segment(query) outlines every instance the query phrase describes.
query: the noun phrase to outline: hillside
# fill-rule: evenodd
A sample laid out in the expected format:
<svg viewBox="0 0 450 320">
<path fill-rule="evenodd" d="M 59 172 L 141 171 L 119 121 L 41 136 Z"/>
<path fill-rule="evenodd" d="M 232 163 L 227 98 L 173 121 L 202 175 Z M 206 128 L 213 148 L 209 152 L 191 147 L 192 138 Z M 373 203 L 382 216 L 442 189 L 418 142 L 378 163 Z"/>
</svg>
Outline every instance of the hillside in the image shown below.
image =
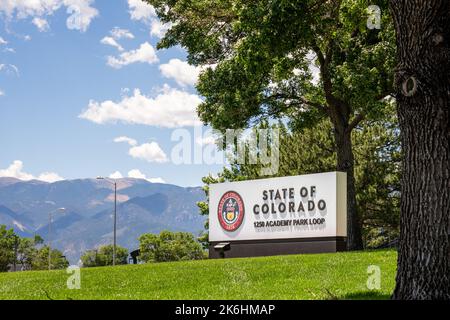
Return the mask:
<svg viewBox="0 0 450 320">
<path fill-rule="evenodd" d="M 81 252 L 99 245 L 112 243 L 112 218 L 114 194 L 112 184 L 104 180 L 89 179 L 67 180 L 51 183 L 34 180 L 24 181 L 8 178 L 0 178 L 0 223 L 14 229 L 20 235 L 26 237 L 37 233 L 47 241 L 49 212 L 61 207 L 66 208 L 66 213 L 54 215 L 52 227 L 52 245 L 63 252 L 72 264 L 77 263 Z M 118 244 L 131 249 L 137 248 L 138 238 L 142 233 L 151 232 L 156 233 L 166 229 L 174 231 L 187 231 L 198 234 L 203 228 L 205 218 L 200 216 L 196 203 L 204 199 L 204 192 L 199 188 L 185 188 L 169 184 L 153 183 L 140 179 L 123 178 L 118 180 L 118 217 L 117 224 Z"/>
<path fill-rule="evenodd" d="M 0 299 L 75 299 L 337 299 L 388 299 L 394 287 L 397 255 L 394 250 L 381 250 L 377 251 L 350 252 L 331 254 L 318 254 L 193 261 L 81 269 L 81 290 L 70 290 L 66 288 L 67 274 L 65 270 L 55 271 L 43 271 L 8 273 L 0 273 Z M 381 271 L 381 291 L 369 291 L 366 285 L 368 277 L 367 270 L 369 265 L 379 266 Z"/>
</svg>

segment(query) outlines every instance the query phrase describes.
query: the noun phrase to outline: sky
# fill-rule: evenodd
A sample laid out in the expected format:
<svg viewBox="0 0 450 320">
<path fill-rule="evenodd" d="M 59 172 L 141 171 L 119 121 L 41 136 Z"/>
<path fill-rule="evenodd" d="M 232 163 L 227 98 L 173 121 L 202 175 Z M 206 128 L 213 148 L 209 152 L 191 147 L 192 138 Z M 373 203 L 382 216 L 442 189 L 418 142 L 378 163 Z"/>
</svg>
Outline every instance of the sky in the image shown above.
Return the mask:
<svg viewBox="0 0 450 320">
<path fill-rule="evenodd" d="M 0 176 L 10 176 L 25 180 L 37 179 L 50 182 L 66 179 L 93 178 L 98 176 L 143 178 L 153 182 L 162 182 L 185 186 L 199 186 L 203 176 L 220 171 L 223 165 L 217 162 L 194 159 L 194 153 L 211 152 L 214 143 L 209 128 L 202 125 L 194 110 L 202 100 L 194 88 L 200 69 L 187 64 L 185 50 L 180 46 L 158 51 L 155 46 L 169 26 L 161 24 L 151 6 L 139 0 L 0 0 Z M 180 152 L 180 139 L 187 136 L 183 147 L 190 146 L 189 152 Z"/>
</svg>

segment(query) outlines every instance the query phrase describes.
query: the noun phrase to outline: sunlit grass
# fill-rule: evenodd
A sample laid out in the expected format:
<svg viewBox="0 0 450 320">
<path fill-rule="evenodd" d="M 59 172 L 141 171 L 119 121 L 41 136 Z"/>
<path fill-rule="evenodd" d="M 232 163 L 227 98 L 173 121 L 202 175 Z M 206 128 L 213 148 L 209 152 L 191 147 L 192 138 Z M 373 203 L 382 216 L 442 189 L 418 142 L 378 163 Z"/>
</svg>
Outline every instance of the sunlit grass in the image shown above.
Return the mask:
<svg viewBox="0 0 450 320">
<path fill-rule="evenodd" d="M 299 255 L 214 260 L 192 261 L 81 269 L 81 290 L 68 290 L 66 283 L 69 276 L 64 270 L 5 273 L 0 273 L 0 299 L 388 299 L 393 290 L 396 267 L 396 252 L 392 250 Z M 378 265 L 381 271 L 381 289 L 374 291 L 369 290 L 366 285 L 368 277 L 367 269 L 369 265 Z"/>
</svg>

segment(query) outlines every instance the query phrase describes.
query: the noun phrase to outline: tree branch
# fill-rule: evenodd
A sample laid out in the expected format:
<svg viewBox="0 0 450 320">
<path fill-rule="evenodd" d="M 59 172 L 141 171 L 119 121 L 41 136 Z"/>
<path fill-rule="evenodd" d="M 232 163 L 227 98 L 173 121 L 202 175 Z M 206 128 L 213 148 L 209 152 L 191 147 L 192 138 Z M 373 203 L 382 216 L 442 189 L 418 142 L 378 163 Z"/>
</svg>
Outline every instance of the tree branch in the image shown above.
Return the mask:
<svg viewBox="0 0 450 320">
<path fill-rule="evenodd" d="M 347 128 L 347 132 L 351 132 L 361 121 L 365 119 L 365 113 L 359 113 L 359 114 L 355 116 L 355 117 L 351 122 Z"/>
</svg>

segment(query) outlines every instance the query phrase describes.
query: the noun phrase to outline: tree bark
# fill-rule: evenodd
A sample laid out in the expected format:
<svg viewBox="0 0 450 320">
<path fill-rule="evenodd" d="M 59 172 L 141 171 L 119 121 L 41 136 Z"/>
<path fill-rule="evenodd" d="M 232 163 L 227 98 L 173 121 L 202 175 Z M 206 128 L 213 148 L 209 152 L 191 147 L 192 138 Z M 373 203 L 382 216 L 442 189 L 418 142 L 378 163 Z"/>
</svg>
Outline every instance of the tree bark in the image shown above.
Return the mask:
<svg viewBox="0 0 450 320">
<path fill-rule="evenodd" d="M 334 135 L 337 148 L 337 170 L 342 171 L 347 173 L 347 250 L 358 250 L 363 248 L 361 228 L 361 225 L 357 209 L 356 194 L 354 172 L 354 158 L 351 139 L 351 131 L 344 128 L 338 128 L 341 126 L 335 126 Z"/>
<path fill-rule="evenodd" d="M 450 0 L 391 0 L 390 7 L 394 20 L 397 46 L 397 66 L 395 78 L 395 86 L 397 98 L 397 109 L 404 155 L 402 183 L 399 251 L 396 287 L 393 295 L 393 299 L 450 299 L 450 265 L 449 261 L 450 201 L 450 124 L 449 119 L 450 97 Z"/>
</svg>

